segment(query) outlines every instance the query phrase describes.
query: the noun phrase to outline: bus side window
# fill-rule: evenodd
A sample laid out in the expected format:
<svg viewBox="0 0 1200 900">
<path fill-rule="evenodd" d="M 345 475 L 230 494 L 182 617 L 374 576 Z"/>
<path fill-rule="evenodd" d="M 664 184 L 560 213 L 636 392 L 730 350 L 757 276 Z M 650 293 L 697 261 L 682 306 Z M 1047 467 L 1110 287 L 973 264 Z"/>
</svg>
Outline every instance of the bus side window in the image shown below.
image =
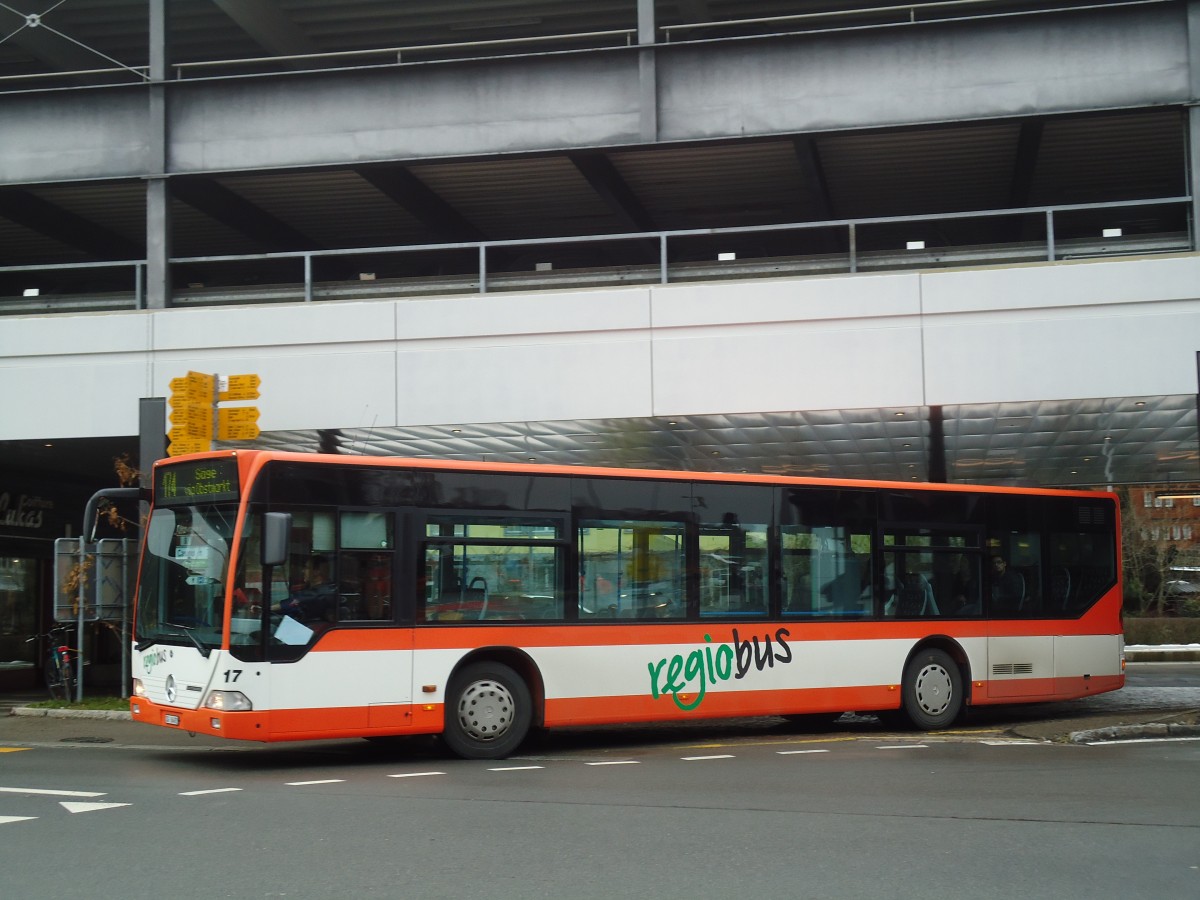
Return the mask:
<svg viewBox="0 0 1200 900">
<path fill-rule="evenodd" d="M 784 614 L 815 616 L 847 616 L 856 617 L 870 615 L 873 595 L 869 566 L 871 539 L 869 533 L 857 533 L 841 526 L 785 526 L 782 531 L 782 555 L 785 580 Z"/>
<path fill-rule="evenodd" d="M 684 527 L 681 522 L 581 521 L 579 531 L 580 588 L 579 611 L 581 619 L 606 618 L 631 619 L 679 619 L 686 615 L 684 548 Z"/>
<path fill-rule="evenodd" d="M 357 551 L 343 551 L 339 558 L 339 584 L 338 621 L 357 620 L 377 621 L 391 619 L 391 573 L 392 557 L 390 553 L 377 553 Z"/>
<path fill-rule="evenodd" d="M 466 515 L 432 515 L 426 523 L 424 551 L 425 563 L 419 619 L 428 622 L 561 620 L 565 616 L 563 565 L 565 551 L 558 522 L 539 518 L 495 517 Z"/>
<path fill-rule="evenodd" d="M 920 551 L 899 551 L 885 554 L 885 595 L 884 616 L 903 618 L 942 616 L 946 614 L 938 602 L 931 577 L 933 566 L 932 554 Z"/>
<path fill-rule="evenodd" d="M 767 581 L 763 574 L 767 568 L 767 525 L 735 525 L 721 526 L 703 526 L 699 537 L 700 615 L 766 615 L 768 606 Z"/>
</svg>

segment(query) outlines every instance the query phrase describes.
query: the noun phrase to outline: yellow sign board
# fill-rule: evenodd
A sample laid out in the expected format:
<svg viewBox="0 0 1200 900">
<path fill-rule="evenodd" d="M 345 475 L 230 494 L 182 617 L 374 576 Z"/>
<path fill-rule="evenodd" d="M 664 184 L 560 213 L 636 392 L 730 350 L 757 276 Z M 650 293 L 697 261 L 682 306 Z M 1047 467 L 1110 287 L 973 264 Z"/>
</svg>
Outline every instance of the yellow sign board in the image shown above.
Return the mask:
<svg viewBox="0 0 1200 900">
<path fill-rule="evenodd" d="M 217 402 L 224 401 L 254 400 L 259 397 L 260 375 L 251 373 L 228 376 L 220 376 L 191 371 L 186 376 L 170 379 L 171 456 L 209 450 L 213 439 L 225 441 L 253 440 L 261 436 L 258 425 L 259 409 L 253 406 L 226 408 L 217 408 Z"/>
<path fill-rule="evenodd" d="M 211 442 L 202 438 L 190 437 L 183 437 L 185 438 L 172 439 L 167 451 L 169 456 L 173 457 L 193 453 L 207 451 L 211 449 Z"/>
<path fill-rule="evenodd" d="M 256 423 L 259 417 L 260 411 L 257 407 L 250 406 L 244 407 L 222 408 L 218 410 L 218 421 L 223 424 L 251 424 Z"/>
<path fill-rule="evenodd" d="M 172 409 L 169 415 L 169 420 L 174 424 L 184 424 L 195 421 L 208 420 L 212 420 L 212 408 L 193 405 L 182 405 Z"/>
<path fill-rule="evenodd" d="M 211 407 L 187 406 L 172 409 L 169 417 L 172 424 L 171 434 L 181 433 L 189 436 L 211 440 L 213 431 L 212 411 Z"/>
<path fill-rule="evenodd" d="M 214 394 L 215 376 L 190 371 L 187 376 L 174 378 L 170 382 L 171 394 L 169 398 L 169 405 L 176 409 L 189 406 L 205 407 L 210 410 L 214 404 Z"/>
<path fill-rule="evenodd" d="M 232 375 L 222 381 L 227 382 L 219 392 L 219 400 L 223 401 L 232 400 L 252 400 L 260 398 L 260 394 L 258 389 L 261 383 L 261 379 L 259 375 L 251 373 L 247 374 Z"/>
<path fill-rule="evenodd" d="M 206 405 L 203 400 L 199 400 L 192 397 L 186 390 L 179 392 L 173 392 L 168 399 L 168 403 L 173 409 L 177 409 L 185 407 L 192 407 L 207 406 L 210 410 L 212 405 L 210 400 Z"/>
<path fill-rule="evenodd" d="M 254 440 L 261 434 L 257 424 L 260 411 L 257 407 L 244 407 L 224 408 L 218 410 L 218 432 L 217 436 L 219 440 Z"/>
<path fill-rule="evenodd" d="M 218 439 L 224 441 L 251 440 L 257 439 L 261 433 L 259 427 L 255 424 L 220 423 L 218 429 Z"/>
<path fill-rule="evenodd" d="M 214 397 L 215 376 L 210 374 L 189 371 L 186 381 L 189 394 L 198 399 L 206 399 L 211 403 Z"/>
</svg>

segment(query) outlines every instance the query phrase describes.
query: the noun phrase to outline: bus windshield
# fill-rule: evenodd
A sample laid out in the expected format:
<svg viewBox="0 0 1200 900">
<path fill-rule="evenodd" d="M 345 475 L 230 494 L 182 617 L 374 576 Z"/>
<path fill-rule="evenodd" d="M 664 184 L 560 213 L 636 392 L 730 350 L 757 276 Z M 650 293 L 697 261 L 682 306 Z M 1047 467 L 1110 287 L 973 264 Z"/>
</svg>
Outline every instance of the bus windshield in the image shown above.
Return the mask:
<svg viewBox="0 0 1200 900">
<path fill-rule="evenodd" d="M 206 652 L 221 645 L 223 629 L 223 608 L 231 545 L 237 510 L 236 503 L 202 504 L 154 509 L 148 524 L 146 546 L 141 569 L 135 634 L 140 647 L 155 643 L 190 644 Z"/>
</svg>

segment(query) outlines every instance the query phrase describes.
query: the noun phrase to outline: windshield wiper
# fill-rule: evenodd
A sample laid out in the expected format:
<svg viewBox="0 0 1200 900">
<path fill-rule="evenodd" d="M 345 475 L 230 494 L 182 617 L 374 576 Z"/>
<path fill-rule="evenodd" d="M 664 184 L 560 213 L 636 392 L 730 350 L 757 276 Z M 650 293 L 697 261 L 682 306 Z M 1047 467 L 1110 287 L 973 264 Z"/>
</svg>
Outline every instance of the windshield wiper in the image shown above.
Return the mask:
<svg viewBox="0 0 1200 900">
<path fill-rule="evenodd" d="M 165 630 L 170 629 L 186 637 L 201 653 L 203 657 L 208 658 L 212 649 L 206 646 L 192 633 L 192 629 L 188 626 L 176 623 L 166 623 L 161 627 Z M 153 639 L 149 638 L 143 638 L 134 648 L 140 652 L 154 643 Z"/>
</svg>

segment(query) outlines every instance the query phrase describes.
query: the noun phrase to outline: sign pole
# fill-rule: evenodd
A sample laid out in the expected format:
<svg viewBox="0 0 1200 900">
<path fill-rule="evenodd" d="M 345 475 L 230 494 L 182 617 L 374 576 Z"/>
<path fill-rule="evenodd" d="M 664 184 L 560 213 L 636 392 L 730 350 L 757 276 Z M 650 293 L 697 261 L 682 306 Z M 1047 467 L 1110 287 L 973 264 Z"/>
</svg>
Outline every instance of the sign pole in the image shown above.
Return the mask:
<svg viewBox="0 0 1200 900">
<path fill-rule="evenodd" d="M 85 588 L 87 582 L 85 564 L 87 556 L 87 528 L 80 538 L 79 573 L 77 603 L 78 602 L 76 639 L 78 646 L 74 649 L 75 657 L 76 673 L 74 702 L 81 702 L 83 698 L 83 689 L 84 671 L 83 660 L 84 656 Z"/>
</svg>

